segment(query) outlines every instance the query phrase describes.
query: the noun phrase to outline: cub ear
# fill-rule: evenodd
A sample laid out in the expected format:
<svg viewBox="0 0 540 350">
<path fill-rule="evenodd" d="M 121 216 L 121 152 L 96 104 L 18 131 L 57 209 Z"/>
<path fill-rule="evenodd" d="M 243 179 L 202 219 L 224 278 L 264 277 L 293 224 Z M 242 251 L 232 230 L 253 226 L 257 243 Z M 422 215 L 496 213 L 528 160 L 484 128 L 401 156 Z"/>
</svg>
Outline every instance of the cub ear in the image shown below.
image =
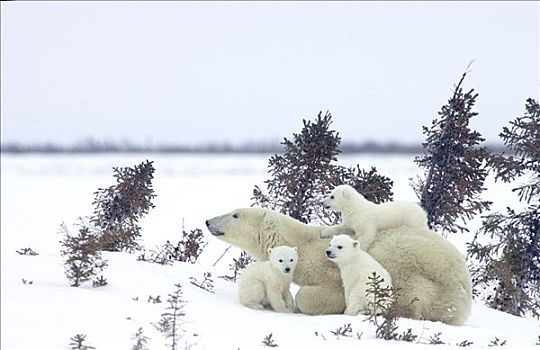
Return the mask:
<svg viewBox="0 0 540 350">
<path fill-rule="evenodd" d="M 294 251 L 297 252 L 298 252 L 298 251 L 297 247 L 293 247 Z"/>
<path fill-rule="evenodd" d="M 273 248 L 268 248 L 267 250 L 267 254 L 270 255 Z"/>
<path fill-rule="evenodd" d="M 353 243 L 353 247 L 355 248 L 360 247 L 360 244 L 358 240 L 355 240 Z"/>
</svg>

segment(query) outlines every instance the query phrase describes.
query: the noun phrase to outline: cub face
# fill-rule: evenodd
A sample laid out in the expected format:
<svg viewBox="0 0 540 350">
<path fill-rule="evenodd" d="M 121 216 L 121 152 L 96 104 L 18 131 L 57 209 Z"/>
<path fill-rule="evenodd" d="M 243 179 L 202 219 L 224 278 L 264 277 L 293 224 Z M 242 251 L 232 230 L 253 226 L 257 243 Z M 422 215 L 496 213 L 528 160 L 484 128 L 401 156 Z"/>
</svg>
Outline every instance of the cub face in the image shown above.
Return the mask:
<svg viewBox="0 0 540 350">
<path fill-rule="evenodd" d="M 279 246 L 277 247 L 268 249 L 269 260 L 274 268 L 285 274 L 293 274 L 298 258 L 297 247 Z"/>
<path fill-rule="evenodd" d="M 357 253 L 360 249 L 360 243 L 356 240 L 347 235 L 341 234 L 342 235 L 337 235 L 332 238 L 326 251 L 327 258 L 337 263 L 347 260 L 351 256 Z"/>
<path fill-rule="evenodd" d="M 354 188 L 349 185 L 339 185 L 333 189 L 329 196 L 322 201 L 321 203 L 325 209 L 329 209 L 335 211 L 340 211 L 344 208 L 345 204 L 354 194 L 358 194 Z"/>
</svg>

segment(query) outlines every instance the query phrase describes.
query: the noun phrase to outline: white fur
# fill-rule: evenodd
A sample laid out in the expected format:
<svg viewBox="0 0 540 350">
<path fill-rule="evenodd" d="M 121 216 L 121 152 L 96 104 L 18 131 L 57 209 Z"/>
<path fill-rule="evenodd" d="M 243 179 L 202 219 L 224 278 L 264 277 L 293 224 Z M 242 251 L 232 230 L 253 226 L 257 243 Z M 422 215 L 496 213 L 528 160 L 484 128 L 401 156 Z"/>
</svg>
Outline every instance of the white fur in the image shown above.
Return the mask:
<svg viewBox="0 0 540 350">
<path fill-rule="evenodd" d="M 368 287 L 369 278 L 374 272 L 381 277 L 383 281 L 380 286 L 383 288 L 388 287 L 392 287 L 391 277 L 384 267 L 379 263 L 370 255 L 362 250 L 359 242 L 346 235 L 336 235 L 332 239 L 326 252 L 327 257 L 338 266 L 344 287 L 346 308 L 344 313 L 348 315 L 369 314 L 371 310 L 378 314 L 382 310 L 372 310 L 374 307 L 369 305 L 369 301 L 373 299 L 366 294 Z"/>
<path fill-rule="evenodd" d="M 467 265 L 461 253 L 447 240 L 426 228 L 413 228 L 403 225 L 396 228 L 380 231 L 368 251 L 391 275 L 393 285 L 398 291 L 399 296 L 396 300 L 396 308 L 398 316 L 420 320 L 438 321 L 455 325 L 463 324 L 471 311 L 472 297 L 471 281 Z M 206 224 L 210 233 L 216 238 L 234 245 L 244 250 L 260 261 L 268 260 L 268 248 L 284 245 L 298 247 L 298 263 L 295 268 L 293 280 L 300 287 L 295 296 L 296 309 L 302 313 L 312 315 L 343 314 L 346 306 L 345 302 L 343 284 L 337 265 L 328 259 L 325 253 L 329 240 L 320 238 L 321 231 L 328 227 L 322 226 L 308 225 L 276 211 L 260 208 L 240 208 L 207 220 Z"/>
<path fill-rule="evenodd" d="M 268 249 L 269 260 L 255 263 L 246 269 L 246 271 L 241 275 L 239 283 L 239 297 L 241 304 L 254 309 L 262 309 L 267 306 L 278 312 L 294 312 L 295 308 L 294 300 L 290 292 L 289 288 L 293 278 L 294 269 L 298 259 L 297 247 L 292 248 L 287 246 L 281 246 Z"/>
<path fill-rule="evenodd" d="M 378 230 L 383 230 L 398 227 L 402 225 L 408 226 L 412 228 L 427 228 L 427 218 L 426 214 L 420 206 L 411 202 L 394 201 L 377 204 L 369 201 L 352 187 L 348 185 L 341 185 L 334 188 L 329 197 L 324 200 L 322 204 L 326 208 L 341 213 L 342 217 L 342 221 L 341 225 L 333 226 L 321 232 L 321 238 L 330 238 L 337 234 L 350 232 L 352 229 L 355 233 L 355 237 L 360 243 L 363 250 L 367 251 L 371 246 L 376 236 Z"/>
</svg>

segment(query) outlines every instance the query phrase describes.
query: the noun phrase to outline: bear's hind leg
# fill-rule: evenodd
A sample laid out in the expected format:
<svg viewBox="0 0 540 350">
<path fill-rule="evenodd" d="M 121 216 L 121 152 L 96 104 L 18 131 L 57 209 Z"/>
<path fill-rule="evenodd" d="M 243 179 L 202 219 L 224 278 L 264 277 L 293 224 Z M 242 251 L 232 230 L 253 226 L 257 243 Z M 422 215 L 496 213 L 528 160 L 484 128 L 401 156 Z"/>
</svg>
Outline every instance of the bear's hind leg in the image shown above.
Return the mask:
<svg viewBox="0 0 540 350">
<path fill-rule="evenodd" d="M 253 309 L 260 310 L 264 309 L 264 305 L 267 304 L 266 299 L 265 289 L 263 284 L 259 281 L 251 281 L 248 283 L 241 283 L 239 290 L 239 295 L 240 303 L 245 306 Z"/>
</svg>

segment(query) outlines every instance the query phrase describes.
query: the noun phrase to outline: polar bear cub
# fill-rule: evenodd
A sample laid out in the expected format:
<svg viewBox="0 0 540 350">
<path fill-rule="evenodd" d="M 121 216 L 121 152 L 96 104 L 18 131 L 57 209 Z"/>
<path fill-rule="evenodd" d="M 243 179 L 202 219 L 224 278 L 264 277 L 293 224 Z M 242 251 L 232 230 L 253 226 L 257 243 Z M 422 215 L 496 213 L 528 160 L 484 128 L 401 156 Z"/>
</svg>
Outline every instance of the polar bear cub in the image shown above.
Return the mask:
<svg viewBox="0 0 540 350">
<path fill-rule="evenodd" d="M 255 309 L 262 309 L 267 306 L 278 312 L 294 312 L 295 308 L 295 303 L 289 289 L 293 276 L 294 271 L 298 258 L 297 247 L 279 246 L 277 247 L 268 249 L 269 260 L 255 263 L 247 268 L 241 275 L 239 283 L 239 295 L 240 303 L 248 307 Z"/>
<path fill-rule="evenodd" d="M 397 227 L 403 225 L 412 227 L 427 228 L 427 216 L 423 209 L 418 205 L 412 202 L 406 202 L 396 201 L 377 204 L 369 201 L 352 187 L 348 185 L 341 185 L 334 188 L 329 197 L 325 199 L 322 203 L 325 208 L 341 213 L 342 217 L 342 224 L 324 229 L 321 233 L 321 238 L 329 238 L 340 233 L 349 233 L 352 229 L 355 233 L 355 237 L 360 243 L 362 248 L 367 252 L 374 240 L 378 230 L 382 230 Z"/>
<path fill-rule="evenodd" d="M 357 240 L 353 240 L 350 236 L 342 234 L 333 237 L 326 251 L 326 256 L 338 266 L 343 284 L 345 295 L 346 308 L 344 313 L 348 315 L 369 314 L 371 308 L 368 304 L 371 299 L 366 293 L 368 288 L 369 276 L 372 276 L 374 272 L 383 279 L 381 286 L 383 288 L 392 286 L 391 276 L 381 264 L 376 261 L 373 257 L 361 249 L 360 244 Z M 376 310 L 377 314 L 382 310 Z M 392 302 L 389 299 L 388 303 Z"/>
</svg>

